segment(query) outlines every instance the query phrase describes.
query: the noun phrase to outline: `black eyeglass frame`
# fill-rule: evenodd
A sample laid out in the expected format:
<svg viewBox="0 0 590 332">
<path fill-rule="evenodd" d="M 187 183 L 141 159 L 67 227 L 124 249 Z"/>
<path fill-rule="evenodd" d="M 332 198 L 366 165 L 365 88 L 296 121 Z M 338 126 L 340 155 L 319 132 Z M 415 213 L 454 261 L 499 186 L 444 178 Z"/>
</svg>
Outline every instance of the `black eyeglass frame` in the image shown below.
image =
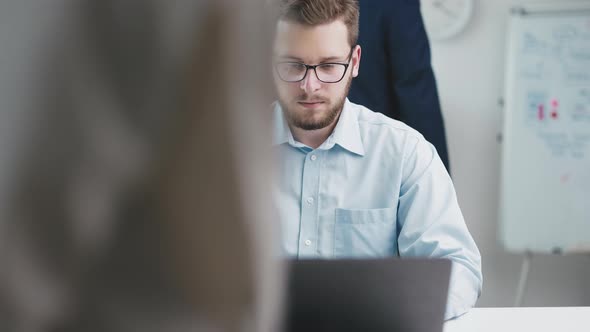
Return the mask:
<svg viewBox="0 0 590 332">
<path fill-rule="evenodd" d="M 300 62 L 292 61 L 287 61 L 279 62 L 275 64 L 275 71 L 277 72 L 277 76 L 283 81 L 289 83 L 295 83 L 303 81 L 307 76 L 310 69 L 313 69 L 316 77 L 320 82 L 325 83 L 331 84 L 340 82 L 345 76 L 347 72 L 350 65 L 350 62 L 352 58 L 353 52 L 356 47 L 357 46 L 353 46 L 350 51 L 348 58 L 347 63 L 332 62 L 322 63 L 315 65 L 308 65 L 304 63 Z M 306 71 L 301 79 L 292 81 L 283 79 L 280 74 L 278 68 L 279 64 L 287 64 L 289 63 L 302 65 L 306 67 Z M 324 81 L 320 79 L 316 70 L 317 67 L 323 66 L 324 65 L 341 65 L 345 67 L 345 71 L 343 72 L 342 76 L 339 80 L 335 81 Z"/>
</svg>

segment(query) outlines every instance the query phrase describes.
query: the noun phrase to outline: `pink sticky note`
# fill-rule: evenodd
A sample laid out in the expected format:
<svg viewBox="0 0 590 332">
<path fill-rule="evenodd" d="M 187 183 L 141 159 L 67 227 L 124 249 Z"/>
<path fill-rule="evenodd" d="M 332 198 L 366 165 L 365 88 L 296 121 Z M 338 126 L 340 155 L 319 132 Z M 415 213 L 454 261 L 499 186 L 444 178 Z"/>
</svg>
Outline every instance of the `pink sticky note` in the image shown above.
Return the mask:
<svg viewBox="0 0 590 332">
<path fill-rule="evenodd" d="M 544 118 L 544 106 L 543 104 L 539 104 L 538 107 L 538 118 L 539 120 L 543 120 Z"/>
<path fill-rule="evenodd" d="M 570 175 L 569 173 L 564 173 L 566 174 L 561 175 L 560 180 L 561 183 L 567 183 L 569 181 Z"/>
</svg>

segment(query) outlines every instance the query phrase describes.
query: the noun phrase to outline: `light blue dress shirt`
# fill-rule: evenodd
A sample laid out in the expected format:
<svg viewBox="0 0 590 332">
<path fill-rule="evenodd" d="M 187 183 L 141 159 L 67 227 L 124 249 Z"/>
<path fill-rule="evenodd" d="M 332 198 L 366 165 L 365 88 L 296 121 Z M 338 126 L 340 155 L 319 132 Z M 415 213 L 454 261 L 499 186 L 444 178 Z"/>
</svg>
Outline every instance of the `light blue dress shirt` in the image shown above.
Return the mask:
<svg viewBox="0 0 590 332">
<path fill-rule="evenodd" d="M 449 258 L 453 263 L 446 319 L 458 316 L 468 311 L 475 303 L 481 291 L 482 281 L 480 253 L 465 224 L 452 182 L 434 147 L 416 131 L 404 124 L 346 100 L 345 105 L 334 131 L 320 147 L 313 149 L 294 140 L 280 106 L 276 103 L 274 107 L 274 144 L 278 158 L 279 174 L 274 195 L 282 225 L 282 248 L 287 255 L 302 258 L 387 257 L 392 256 Z"/>
</svg>

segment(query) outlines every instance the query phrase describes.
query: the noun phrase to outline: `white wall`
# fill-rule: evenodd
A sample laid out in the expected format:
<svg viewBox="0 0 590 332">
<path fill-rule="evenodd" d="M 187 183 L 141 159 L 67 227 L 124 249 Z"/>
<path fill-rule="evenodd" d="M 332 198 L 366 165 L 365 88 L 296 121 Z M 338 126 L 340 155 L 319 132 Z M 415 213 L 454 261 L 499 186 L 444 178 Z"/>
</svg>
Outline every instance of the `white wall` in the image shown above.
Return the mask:
<svg viewBox="0 0 590 332">
<path fill-rule="evenodd" d="M 509 9 L 522 2 L 511 0 L 477 0 L 474 16 L 468 27 L 459 35 L 452 39 L 444 41 L 432 41 L 433 65 L 437 80 L 446 126 L 452 172 L 461 205 L 470 230 L 475 238 L 482 253 L 484 274 L 484 290 L 477 306 L 512 306 L 516 290 L 523 256 L 505 252 L 497 242 L 498 186 L 501 145 L 496 139 L 501 127 L 501 108 L 497 101 L 503 94 L 503 80 L 505 49 L 505 38 Z M 590 256 L 547 256 L 533 257 L 528 286 L 523 305 L 532 306 L 590 305 Z M 559 3 L 561 0 L 553 0 L 549 2 Z"/>
</svg>

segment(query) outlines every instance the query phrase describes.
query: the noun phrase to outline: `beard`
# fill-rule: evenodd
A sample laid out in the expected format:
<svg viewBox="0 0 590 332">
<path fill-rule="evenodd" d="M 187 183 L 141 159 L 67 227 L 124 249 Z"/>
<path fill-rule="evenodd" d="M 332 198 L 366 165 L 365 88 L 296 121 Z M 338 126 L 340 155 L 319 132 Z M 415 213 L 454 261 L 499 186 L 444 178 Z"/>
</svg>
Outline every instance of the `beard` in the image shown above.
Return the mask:
<svg viewBox="0 0 590 332">
<path fill-rule="evenodd" d="M 352 82 L 352 74 L 348 79 L 343 94 L 337 97 L 335 101 L 330 105 L 330 99 L 316 95 L 310 95 L 304 93 L 295 98 L 291 104 L 287 102 L 283 99 L 279 97 L 279 103 L 285 114 L 288 122 L 290 125 L 304 130 L 318 130 L 327 127 L 333 123 L 340 114 L 342 110 Z M 321 111 L 310 110 L 304 110 L 298 109 L 298 102 L 307 101 L 307 100 L 320 101 L 327 105 L 328 109 L 322 111 L 318 114 Z M 294 107 L 289 107 L 290 104 Z"/>
</svg>

